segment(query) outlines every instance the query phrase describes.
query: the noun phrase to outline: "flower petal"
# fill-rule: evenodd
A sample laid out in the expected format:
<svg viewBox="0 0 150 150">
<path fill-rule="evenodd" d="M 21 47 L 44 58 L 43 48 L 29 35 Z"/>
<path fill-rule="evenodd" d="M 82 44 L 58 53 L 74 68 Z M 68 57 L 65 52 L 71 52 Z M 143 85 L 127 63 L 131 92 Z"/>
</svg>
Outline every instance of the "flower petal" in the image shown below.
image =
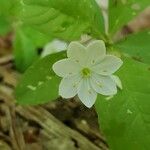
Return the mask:
<svg viewBox="0 0 150 150">
<path fill-rule="evenodd" d="M 54 40 L 47 44 L 46 45 L 43 50 L 41 54 L 41 57 L 44 57 L 50 54 L 56 53 L 62 51 L 66 50 L 68 45 L 66 42 L 56 39 L 54 39 Z"/>
<path fill-rule="evenodd" d="M 79 75 L 74 75 L 76 76 L 66 77 L 68 78 L 63 78 L 59 86 L 59 95 L 63 97 L 64 98 L 69 98 L 74 97 L 77 93 L 78 86 L 81 80 L 81 76 Z"/>
<path fill-rule="evenodd" d="M 113 79 L 119 89 L 120 87 L 121 91 L 123 88 L 122 83 L 119 77 L 115 75 L 111 75 L 112 80 Z"/>
<path fill-rule="evenodd" d="M 121 66 L 123 63 L 123 61 L 119 58 L 115 56 L 111 55 L 107 55 L 100 63 L 92 67 L 91 69 L 95 72 L 102 75 L 110 75 L 117 71 Z"/>
<path fill-rule="evenodd" d="M 75 60 L 75 61 L 80 63 L 80 65 L 84 65 L 86 61 L 87 56 L 86 47 L 85 47 L 81 44 L 78 42 L 71 42 L 68 47 L 67 54 L 68 58 L 70 58 L 74 60 Z"/>
<path fill-rule="evenodd" d="M 93 90 L 88 79 L 83 79 L 80 84 L 80 85 L 78 89 L 78 96 L 79 98 L 86 107 L 91 108 L 95 102 L 97 97 L 97 93 Z"/>
<path fill-rule="evenodd" d="M 63 59 L 57 62 L 53 65 L 53 69 L 56 74 L 61 77 L 65 77 L 74 75 L 78 73 L 79 71 L 80 73 L 81 68 L 79 64 L 76 62 L 70 59 Z"/>
<path fill-rule="evenodd" d="M 104 76 L 97 74 L 93 74 L 90 81 L 91 81 L 92 88 L 98 93 L 106 96 L 113 95 L 115 95 L 117 93 L 117 89 L 116 84 L 113 79 L 109 76 Z"/>
<path fill-rule="evenodd" d="M 92 42 L 88 45 L 87 49 L 88 61 L 89 65 L 94 65 L 102 60 L 103 60 L 106 55 L 106 50 L 105 43 L 101 40 L 97 40 Z"/>
</svg>

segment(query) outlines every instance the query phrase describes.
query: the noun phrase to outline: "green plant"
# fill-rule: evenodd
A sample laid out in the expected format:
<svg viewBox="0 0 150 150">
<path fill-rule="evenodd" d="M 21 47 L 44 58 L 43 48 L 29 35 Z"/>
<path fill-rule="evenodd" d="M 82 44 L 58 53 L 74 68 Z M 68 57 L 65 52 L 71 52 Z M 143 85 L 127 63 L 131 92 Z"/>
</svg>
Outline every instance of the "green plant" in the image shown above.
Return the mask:
<svg viewBox="0 0 150 150">
<path fill-rule="evenodd" d="M 150 64 L 150 55 L 149 51 L 150 31 L 149 29 L 134 34 L 128 35 L 124 38 L 120 40 L 114 40 L 114 36 L 120 29 L 149 5 L 149 0 L 109 0 L 108 16 L 109 28 L 107 32 L 101 11 L 95 0 L 23 0 L 22 3 L 17 2 L 20 9 L 19 10 L 20 14 L 15 21 L 17 25 L 15 26 L 16 34 L 14 45 L 16 60 L 18 68 L 23 71 L 38 57 L 36 49 L 43 46 L 50 39 L 58 38 L 67 42 L 78 40 L 80 40 L 81 35 L 88 34 L 93 39 L 102 40 L 106 43 L 107 52 L 119 56 L 123 61 L 123 66 L 118 70 L 116 74 L 120 79 L 122 83 L 123 89 L 117 91 L 119 92 L 115 95 L 107 97 L 99 94 L 96 101 L 95 106 L 99 118 L 99 122 L 102 130 L 106 136 L 110 149 L 115 150 L 146 150 L 150 149 L 149 142 L 150 144 Z M 56 75 L 52 69 L 53 64 L 61 59 L 66 58 L 66 52 L 64 51 L 49 55 L 41 59 L 39 59 L 26 71 L 16 89 L 16 98 L 18 103 L 25 105 L 31 105 L 42 104 L 56 99 L 59 95 L 58 91 L 61 78 Z M 12 6 L 9 2 L 7 7 L 1 0 L 0 4 L 2 3 L 8 9 Z M 6 25 L 3 31 L 5 34 L 8 27 L 7 25 Z M 7 24 L 6 19 L 2 24 Z M 20 60 L 24 60 L 22 65 Z M 3 15 L 3 10 L 1 14 Z M 135 60 L 140 60 L 139 62 Z"/>
</svg>

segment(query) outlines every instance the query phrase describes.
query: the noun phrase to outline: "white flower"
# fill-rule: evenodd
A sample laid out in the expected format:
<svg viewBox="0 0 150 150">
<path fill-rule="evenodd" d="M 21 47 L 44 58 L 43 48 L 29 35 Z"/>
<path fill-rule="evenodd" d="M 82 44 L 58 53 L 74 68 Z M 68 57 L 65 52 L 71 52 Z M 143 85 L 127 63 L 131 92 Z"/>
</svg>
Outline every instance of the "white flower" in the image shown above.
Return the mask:
<svg viewBox="0 0 150 150">
<path fill-rule="evenodd" d="M 77 95 L 82 102 L 82 103 L 88 107 L 92 107 L 95 102 L 97 97 L 97 93 L 107 96 L 114 95 L 117 93 L 117 85 L 121 87 L 121 81 L 119 82 L 119 78 L 115 78 L 112 74 L 118 70 L 121 66 L 123 63 L 121 59 L 115 56 L 111 55 L 106 55 L 106 49 L 105 45 L 103 41 L 98 40 L 91 43 L 86 47 L 85 47 L 78 42 L 71 42 L 69 46 L 68 45 L 67 56 L 68 58 L 59 61 L 54 64 L 53 67 L 54 72 L 59 76 L 63 78 L 60 84 L 59 89 L 59 94 L 64 98 L 71 98 Z"/>
</svg>

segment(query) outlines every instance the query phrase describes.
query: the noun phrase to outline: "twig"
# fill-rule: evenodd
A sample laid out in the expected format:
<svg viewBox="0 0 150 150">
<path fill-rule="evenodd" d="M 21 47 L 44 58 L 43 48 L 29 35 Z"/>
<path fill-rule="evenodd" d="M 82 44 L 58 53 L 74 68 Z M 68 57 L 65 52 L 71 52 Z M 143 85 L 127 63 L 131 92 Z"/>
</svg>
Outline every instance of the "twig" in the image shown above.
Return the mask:
<svg viewBox="0 0 150 150">
<path fill-rule="evenodd" d="M 0 65 L 4 65 L 12 61 L 13 59 L 13 55 L 7 55 L 0 58 Z"/>
<path fill-rule="evenodd" d="M 25 150 L 25 143 L 23 135 L 20 127 L 17 120 L 16 119 L 15 109 L 12 107 L 9 109 L 9 115 L 11 124 L 10 127 L 10 134 L 12 141 L 12 143 L 14 150 Z"/>
</svg>

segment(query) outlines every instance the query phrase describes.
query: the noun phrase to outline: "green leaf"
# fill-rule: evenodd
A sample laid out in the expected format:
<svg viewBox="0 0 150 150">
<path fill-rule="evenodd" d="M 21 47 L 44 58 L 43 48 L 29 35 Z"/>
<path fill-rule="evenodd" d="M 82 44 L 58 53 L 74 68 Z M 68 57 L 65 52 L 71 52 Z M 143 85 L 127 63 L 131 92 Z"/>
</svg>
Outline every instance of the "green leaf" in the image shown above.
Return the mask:
<svg viewBox="0 0 150 150">
<path fill-rule="evenodd" d="M 12 0 L 6 0 L 8 1 L 4 0 L 0 0 L 0 14 L 3 15 L 1 14 L 6 14 L 7 12 L 7 15 L 10 10 L 13 2 Z"/>
<path fill-rule="evenodd" d="M 96 109 L 99 116 L 99 121 L 101 128 L 106 136 L 111 150 L 150 150 L 150 144 L 149 146 L 150 140 L 150 66 L 141 63 L 130 59 L 124 59 L 124 64 L 117 74 L 120 78 L 122 82 L 123 86 L 123 90 L 118 92 L 119 93 L 110 99 L 102 96 L 99 96 L 96 103 Z"/>
<path fill-rule="evenodd" d="M 52 40 L 52 37 L 50 35 L 46 35 L 38 31 L 31 27 L 27 26 L 24 26 L 22 27 L 26 35 L 35 46 L 35 47 L 39 48 L 43 48 L 43 46 L 45 46 L 48 42 Z"/>
<path fill-rule="evenodd" d="M 2 35 L 2 36 L 7 34 L 8 32 L 12 31 L 13 27 L 15 27 L 15 26 L 17 23 L 18 17 L 20 13 L 20 0 L 0 0 L 0 35 Z"/>
<path fill-rule="evenodd" d="M 51 35 L 57 38 L 60 38 L 64 40 L 71 41 L 80 38 L 81 34 L 86 33 L 88 33 L 100 38 L 102 30 L 103 31 L 104 31 L 103 20 L 100 9 L 99 8 L 95 1 L 95 0 L 64 0 L 23 0 L 24 4 L 23 6 L 23 10 L 21 18 L 24 23 L 30 25 L 46 34 Z"/>
<path fill-rule="evenodd" d="M 109 0 L 110 4 L 109 5 L 109 33 L 112 35 L 124 25 L 126 24 L 135 17 L 142 11 L 147 7 L 150 5 L 150 4 L 149 0 Z"/>
<path fill-rule="evenodd" d="M 150 43 L 149 45 L 150 39 L 150 30 L 148 31 L 146 31 L 133 34 L 129 35 L 126 37 L 121 41 L 115 44 L 115 47 L 119 49 L 123 52 L 130 55 L 131 56 L 135 59 L 142 62 L 150 64 Z"/>
<path fill-rule="evenodd" d="M 42 104 L 55 99 L 58 97 L 58 92 L 60 80 L 61 79 L 57 76 L 56 76 L 52 69 L 52 65 L 57 61 L 64 58 L 66 56 L 65 52 L 61 52 L 55 54 L 49 55 L 38 61 L 30 67 L 29 68 L 23 76 L 22 79 L 18 85 L 15 92 L 16 98 L 18 103 L 24 105 L 33 105 Z"/>
<path fill-rule="evenodd" d="M 0 0 L 0 35 L 3 35 L 1 36 L 5 35 L 12 30 L 12 22 L 15 20 L 13 19 L 12 18 L 12 17 L 16 10 L 15 10 L 18 5 L 17 1 L 19 0 Z"/>
<path fill-rule="evenodd" d="M 8 17 L 9 15 L 9 17 L 15 15 L 19 12 L 20 0 L 0 0 L 0 15 L 3 15 Z"/>
<path fill-rule="evenodd" d="M 11 26 L 9 22 L 4 16 L 0 16 L 0 36 L 4 36 L 5 35 L 11 31 Z"/>
<path fill-rule="evenodd" d="M 18 30 L 16 32 L 15 41 L 14 39 L 13 45 L 14 49 L 15 63 L 16 66 L 19 71 L 24 72 L 33 62 L 34 61 L 38 58 L 36 47 L 27 35 L 26 35 L 24 30 L 18 28 Z"/>
</svg>

